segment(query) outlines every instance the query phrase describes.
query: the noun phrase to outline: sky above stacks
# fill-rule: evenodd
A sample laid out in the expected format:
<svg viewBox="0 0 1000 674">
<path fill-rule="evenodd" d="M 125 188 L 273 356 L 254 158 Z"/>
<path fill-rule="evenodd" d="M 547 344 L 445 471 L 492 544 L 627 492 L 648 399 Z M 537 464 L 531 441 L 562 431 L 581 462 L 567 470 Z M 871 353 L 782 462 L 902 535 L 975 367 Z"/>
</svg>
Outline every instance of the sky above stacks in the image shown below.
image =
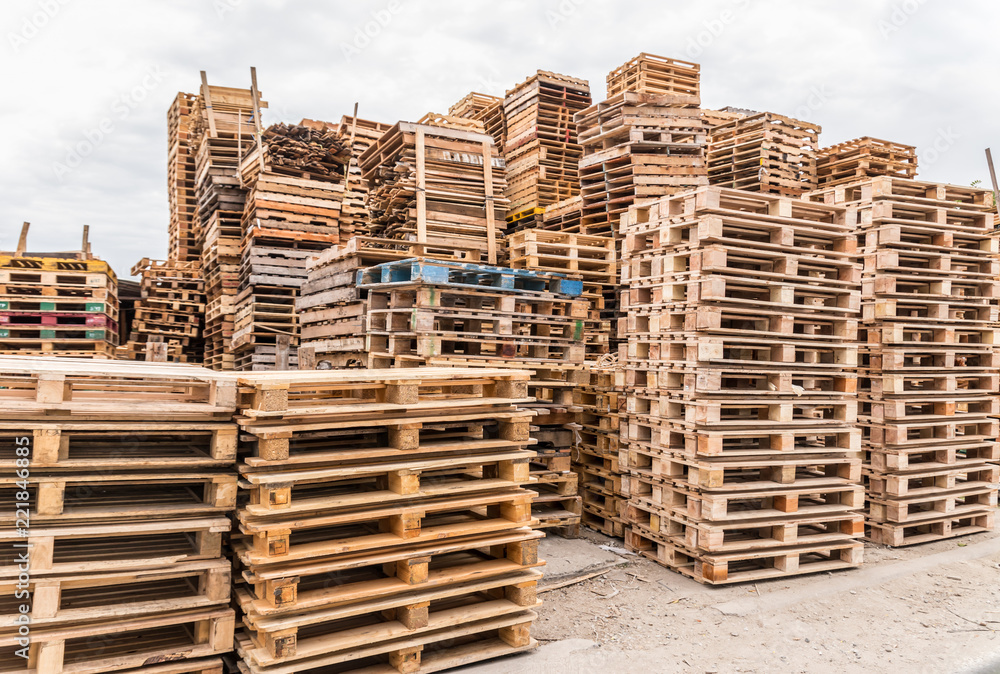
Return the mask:
<svg viewBox="0 0 1000 674">
<path fill-rule="evenodd" d="M 0 250 L 14 249 L 22 221 L 31 221 L 30 250 L 78 249 L 83 224 L 90 224 L 92 249 L 124 277 L 139 258 L 167 256 L 167 109 L 178 91 L 197 93 L 200 69 L 214 85 L 249 88 L 249 66 L 256 66 L 261 94 L 270 104 L 263 122 L 297 122 L 304 117 L 336 121 L 359 103 L 359 117 L 386 122 L 417 119 L 429 111 L 442 112 L 471 90 L 499 96 L 539 68 L 589 79 L 594 100 L 604 99 L 606 73 L 642 51 L 700 63 L 703 107 L 729 106 L 774 112 L 821 124 L 823 146 L 867 135 L 918 146 L 920 179 L 962 184 L 989 179 L 983 151 L 1000 132 L 1000 91 L 990 83 L 1000 46 L 989 31 L 999 23 L 1000 3 L 983 0 L 684 0 L 510 0 L 490 3 L 453 0 L 374 0 L 365 3 L 308 0 L 7 0 L 0 5 L 0 85 L 0 122 L 5 130 L 0 171 Z"/>
</svg>

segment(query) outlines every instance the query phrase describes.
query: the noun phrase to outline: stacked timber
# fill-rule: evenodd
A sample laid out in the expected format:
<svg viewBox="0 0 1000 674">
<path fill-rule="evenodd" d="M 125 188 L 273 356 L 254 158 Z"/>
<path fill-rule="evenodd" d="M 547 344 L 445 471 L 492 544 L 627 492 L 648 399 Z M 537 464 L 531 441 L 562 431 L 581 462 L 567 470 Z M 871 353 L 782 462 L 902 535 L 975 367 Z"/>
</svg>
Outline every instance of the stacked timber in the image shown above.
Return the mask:
<svg viewBox="0 0 1000 674">
<path fill-rule="evenodd" d="M 184 262 L 198 261 L 201 249 L 198 244 L 196 227 L 197 205 L 197 195 L 195 187 L 195 177 L 196 167 L 194 138 L 191 113 L 195 98 L 192 94 L 178 93 L 168 111 L 168 191 L 170 218 L 168 227 L 169 243 L 168 259 Z"/>
<path fill-rule="evenodd" d="M 582 524 L 606 535 L 619 538 L 624 538 L 626 506 L 628 498 L 629 476 L 620 455 L 620 442 L 619 427 L 625 412 L 625 371 L 616 363 L 616 356 L 612 356 L 588 362 L 586 382 L 573 390 L 574 401 L 579 410 L 576 422 L 572 455 L 572 469 L 578 475 L 579 492 L 582 502 Z"/>
<path fill-rule="evenodd" d="M 506 247 L 510 268 L 544 272 L 564 273 L 568 278 L 581 279 L 583 291 L 581 297 L 591 303 L 584 329 L 587 356 L 595 358 L 610 351 L 611 321 L 601 315 L 607 298 L 613 298 L 618 286 L 615 242 L 612 237 L 590 236 L 537 229 L 526 229 L 507 236 Z"/>
<path fill-rule="evenodd" d="M 820 189 L 832 187 L 843 184 L 859 182 L 878 176 L 887 176 L 910 179 L 916 178 L 918 160 L 915 147 L 869 137 L 863 137 L 821 149 L 817 153 L 817 182 Z"/>
<path fill-rule="evenodd" d="M 881 176 L 870 181 L 813 193 L 812 199 L 855 206 L 861 213 L 858 239 L 864 258 L 862 297 L 861 427 L 868 460 L 865 469 L 867 479 L 869 536 L 874 542 L 897 547 L 993 530 L 997 501 L 998 461 L 998 368 L 997 337 L 998 303 L 998 235 L 994 227 L 995 207 L 989 190 Z"/>
<path fill-rule="evenodd" d="M 235 612 L 230 608 L 231 562 L 222 556 L 222 542 L 236 504 L 236 388 L 234 382 L 217 381 L 215 372 L 194 366 L 108 361 L 0 357 L 0 481 L 11 505 L 0 526 L 4 552 L 0 564 L 0 588 L 8 599 L 0 625 L 0 672 L 117 672 L 142 674 L 223 674 L 221 655 L 233 650 Z M 28 610 L 30 645 L 18 644 L 19 613 Z M 30 593 L 30 600 L 15 600 L 20 589 Z"/>
<path fill-rule="evenodd" d="M 622 230 L 626 233 L 623 279 L 627 281 L 628 341 L 626 365 L 626 421 L 621 428 L 630 477 L 626 547 L 702 582 L 720 584 L 855 567 L 861 563 L 864 530 L 861 444 L 856 391 L 861 272 L 853 236 L 857 211 L 842 206 L 810 203 L 778 196 L 710 187 L 633 208 Z"/>
<path fill-rule="evenodd" d="M 252 182 L 243 217 L 243 240 L 241 246 L 240 286 L 236 301 L 232 346 L 238 370 L 274 369 L 280 365 L 296 365 L 295 347 L 299 337 L 298 313 L 295 304 L 300 288 L 307 277 L 307 260 L 340 241 L 339 219 L 344 193 L 343 177 L 349 154 L 333 131 L 318 131 L 302 125 L 282 125 L 271 126 L 263 136 L 267 145 L 251 148 L 244 157 L 240 172 Z M 286 339 L 289 347 L 287 364 L 282 353 Z"/>
<path fill-rule="evenodd" d="M 191 114 L 194 152 L 196 159 L 196 189 L 198 204 L 196 227 L 206 288 L 205 364 L 217 370 L 232 370 L 236 364 L 232 349 L 232 339 L 235 323 L 236 296 L 239 289 L 240 244 L 242 239 L 242 218 L 245 206 L 246 190 L 239 172 L 240 156 L 253 139 L 258 121 L 254 117 L 254 99 L 252 90 L 210 86 L 204 81 L 193 103 Z M 259 101 L 259 108 L 267 108 L 267 102 Z"/>
<path fill-rule="evenodd" d="M 240 586 L 235 590 L 243 625 L 236 638 L 241 670 L 248 674 L 303 672 L 439 671 L 536 647 L 529 633 L 537 605 L 536 584 L 541 575 L 536 545 L 541 534 L 532 530 L 529 460 L 528 413 L 515 406 L 527 399 L 527 372 L 473 368 L 423 368 L 363 371 L 252 373 L 238 379 L 244 394 L 238 419 L 245 442 L 239 469 L 248 500 L 237 511 L 242 535 L 233 539 Z"/>
<path fill-rule="evenodd" d="M 438 123 L 418 123 L 400 122 L 384 133 L 360 158 L 361 169 L 369 187 L 368 204 L 371 220 L 371 234 L 377 238 L 397 240 L 404 244 L 421 244 L 424 248 L 420 254 L 452 256 L 456 249 L 474 248 L 480 252 L 479 261 L 495 264 L 506 211 L 504 164 L 491 137 L 483 133 L 453 126 L 460 118 L 449 118 Z"/>
<path fill-rule="evenodd" d="M 132 276 L 139 276 L 141 297 L 135 304 L 129 340 L 126 346 L 127 358 L 134 360 L 146 360 L 146 344 L 152 342 L 165 342 L 169 362 L 201 363 L 204 352 L 202 333 L 203 317 L 205 313 L 205 284 L 199 262 L 159 261 L 142 258 L 131 270 Z"/>
<path fill-rule="evenodd" d="M 35 253 L 19 251 L 11 253 L 0 253 L 0 355 L 43 355 L 114 359 L 119 337 L 119 305 L 117 295 L 117 278 L 108 264 L 85 253 Z"/>
<path fill-rule="evenodd" d="M 592 104 L 588 81 L 577 78 L 540 70 L 507 92 L 503 103 L 506 128 L 504 155 L 507 171 L 507 186 L 508 212 L 513 215 L 529 210 L 533 211 L 576 195 L 579 191 L 579 165 L 582 149 L 578 142 L 574 115 Z"/>
<path fill-rule="evenodd" d="M 817 180 L 816 163 L 820 126 L 768 112 L 764 112 L 740 118 L 712 127 L 708 157 L 708 175 L 711 184 L 731 188 L 796 197 L 816 188 Z"/>
<path fill-rule="evenodd" d="M 653 55 L 646 53 L 641 54 L 610 72 L 606 77 L 608 99 L 627 91 L 646 94 L 677 96 L 700 97 L 700 64 Z"/>
<path fill-rule="evenodd" d="M 339 221 L 339 228 L 342 241 L 348 241 L 351 237 L 367 235 L 369 231 L 369 216 L 366 204 L 368 195 L 368 187 L 362 176 L 359 162 L 360 156 L 390 128 L 388 124 L 347 116 L 343 116 L 339 125 L 340 141 L 351 150 L 350 162 L 347 167 L 344 184 L 344 194 Z"/>
</svg>

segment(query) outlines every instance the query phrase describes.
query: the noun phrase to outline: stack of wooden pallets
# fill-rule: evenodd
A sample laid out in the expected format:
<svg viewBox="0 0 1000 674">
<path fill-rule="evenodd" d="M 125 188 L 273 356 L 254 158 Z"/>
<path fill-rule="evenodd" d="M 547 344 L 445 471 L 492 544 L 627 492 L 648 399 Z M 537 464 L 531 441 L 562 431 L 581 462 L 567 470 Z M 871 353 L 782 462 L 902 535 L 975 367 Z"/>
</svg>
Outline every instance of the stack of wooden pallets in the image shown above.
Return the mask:
<svg viewBox="0 0 1000 674">
<path fill-rule="evenodd" d="M 243 239 L 241 248 L 240 287 L 235 309 L 235 321 L 232 343 L 237 368 L 241 370 L 272 369 L 278 365 L 278 345 L 281 338 L 287 338 L 292 348 L 288 360 L 293 367 L 296 362 L 294 350 L 299 338 L 298 314 L 294 303 L 307 276 L 307 260 L 340 241 L 339 216 L 344 193 L 343 179 L 349 154 L 333 131 L 319 131 L 300 125 L 281 125 L 271 126 L 264 135 L 265 146 L 250 148 L 241 164 L 241 172 L 251 185 L 243 218 Z"/>
<path fill-rule="evenodd" d="M 552 231 L 571 233 L 581 233 L 582 198 L 578 195 L 569 199 L 564 200 L 546 207 L 543 215 L 541 228 Z"/>
<path fill-rule="evenodd" d="M 506 128 L 504 154 L 507 170 L 507 196 L 509 213 L 516 214 L 526 210 L 534 210 L 576 195 L 579 191 L 579 165 L 582 149 L 578 142 L 574 114 L 588 107 L 592 103 L 588 81 L 577 78 L 540 70 L 507 92 L 503 103 Z"/>
<path fill-rule="evenodd" d="M 145 360 L 146 344 L 153 341 L 166 343 L 168 359 L 173 362 L 201 363 L 204 352 L 202 329 L 205 306 L 204 280 L 199 262 L 160 261 L 144 258 L 131 269 L 131 275 L 140 277 L 141 298 L 135 303 L 130 335 L 126 348 L 128 359 Z"/>
<path fill-rule="evenodd" d="M 581 279 L 583 291 L 581 297 L 590 302 L 590 309 L 585 326 L 585 343 L 588 356 L 598 357 L 610 351 L 611 319 L 602 313 L 607 299 L 612 301 L 618 286 L 615 242 L 613 238 L 533 229 L 526 229 L 507 236 L 505 248 L 511 268 L 543 272 L 565 273 L 569 278 Z"/>
<path fill-rule="evenodd" d="M 236 302 L 239 289 L 240 261 L 240 246 L 242 238 L 241 214 L 215 210 L 199 230 L 199 240 L 202 252 L 201 265 L 205 283 L 206 307 L 203 333 L 204 345 L 204 365 L 217 370 L 234 370 L 235 358 L 232 351 L 232 335 L 234 330 Z"/>
<path fill-rule="evenodd" d="M 474 368 L 423 368 L 415 369 L 245 374 L 238 380 L 243 393 L 239 423 L 246 441 L 240 465 L 241 485 L 250 498 L 237 511 L 242 536 L 234 537 L 238 586 L 235 592 L 244 625 L 236 637 L 241 671 L 248 674 L 306 671 L 366 672 L 382 671 L 433 672 L 536 647 L 528 631 L 535 616 L 539 533 L 531 530 L 529 460 L 528 413 L 515 406 L 527 400 L 527 372 Z"/>
<path fill-rule="evenodd" d="M 673 96 L 692 96 L 696 98 L 700 96 L 700 64 L 645 53 L 641 54 L 610 72 L 607 76 L 607 97 L 612 98 L 621 93 L 628 91 L 644 94 L 663 94 Z"/>
<path fill-rule="evenodd" d="M 856 395 L 857 329 L 860 310 L 860 265 L 855 254 L 855 209 L 713 187 L 632 208 L 622 230 L 626 233 L 623 279 L 628 282 L 627 422 L 622 427 L 630 476 L 626 546 L 703 583 L 727 583 L 854 567 L 861 564 L 864 496 Z"/>
<path fill-rule="evenodd" d="M 582 501 L 582 524 L 606 535 L 620 538 L 624 537 L 626 504 L 628 497 L 629 477 L 621 459 L 619 427 L 625 411 L 625 371 L 611 358 L 588 362 L 586 370 L 587 381 L 573 391 L 575 405 L 580 408 L 576 422 L 571 467 L 578 477 L 579 491 Z"/>
<path fill-rule="evenodd" d="M 576 114 L 576 121 L 584 154 L 580 164 L 581 195 L 582 199 L 581 233 L 612 236 L 616 233 L 621 215 L 636 201 L 673 194 L 708 184 L 706 161 L 708 131 L 700 118 L 698 93 L 681 95 L 647 94 L 625 91 Z"/>
<path fill-rule="evenodd" d="M 242 239 L 242 218 L 245 206 L 246 190 L 239 171 L 240 154 L 252 143 L 259 119 L 255 120 L 253 91 L 208 85 L 203 76 L 203 83 L 192 105 L 191 124 L 193 139 L 192 149 L 196 159 L 196 189 L 198 204 L 196 227 L 206 288 L 205 363 L 214 369 L 229 370 L 234 368 L 235 360 L 232 350 L 232 338 L 235 322 L 236 297 L 239 285 L 240 243 Z M 258 108 L 267 108 L 267 102 L 258 101 Z"/>
<path fill-rule="evenodd" d="M 311 363 L 324 361 L 335 368 L 366 367 L 369 360 L 365 338 L 368 290 L 356 287 L 356 278 L 359 271 L 387 262 L 411 258 L 417 246 L 406 247 L 394 242 L 369 237 L 353 236 L 346 245 L 331 247 L 307 262 L 307 277 L 300 290 L 300 295 L 296 302 L 301 328 L 299 355 L 300 369 L 313 369 Z M 479 251 L 475 249 L 455 250 L 456 255 L 478 259 Z"/>
<path fill-rule="evenodd" d="M 0 253 L 0 354 L 71 356 L 94 358 L 113 358 L 118 339 L 119 306 L 117 296 L 117 278 L 108 264 L 85 253 L 28 253 L 18 251 L 11 253 Z"/>
<path fill-rule="evenodd" d="M 348 241 L 351 237 L 369 234 L 369 218 L 367 206 L 368 187 L 362 176 L 359 162 L 360 156 L 390 128 L 388 124 L 347 116 L 343 116 L 339 125 L 339 137 L 342 143 L 352 151 L 345 178 L 343 202 L 339 219 L 340 241 Z"/>
<path fill-rule="evenodd" d="M 855 205 L 861 213 L 858 241 L 864 256 L 862 319 L 861 420 L 867 457 L 869 537 L 876 542 L 899 547 L 993 529 L 999 468 L 998 425 L 997 323 L 999 290 L 998 235 L 994 227 L 995 209 L 991 192 L 987 190 L 881 176 L 863 183 L 813 193 L 811 199 Z"/>
<path fill-rule="evenodd" d="M 415 258 L 383 264 L 358 273 L 357 286 L 369 292 L 367 336 L 372 367 L 394 367 L 442 362 L 495 365 L 514 363 L 549 368 L 580 366 L 584 359 L 584 326 L 589 304 L 580 298 L 583 284 L 564 275 L 462 263 Z"/>
<path fill-rule="evenodd" d="M 449 116 L 475 120 L 482 123 L 485 133 L 493 137 L 498 152 L 502 155 L 504 151 L 504 144 L 506 133 L 504 110 L 504 98 L 476 92 L 471 92 L 449 108 Z"/>
<path fill-rule="evenodd" d="M 496 264 L 498 243 L 502 236 L 506 209 L 504 165 L 491 137 L 482 133 L 452 126 L 456 117 L 437 123 L 419 123 L 399 122 L 363 153 L 360 159 L 361 169 L 369 187 L 368 204 L 371 220 L 371 233 L 374 237 L 426 245 L 421 254 L 433 255 L 442 252 L 450 255 L 457 249 L 475 248 L 480 251 L 480 261 Z"/>
<path fill-rule="evenodd" d="M 817 187 L 816 163 L 820 126 L 768 112 L 763 112 L 737 119 L 712 127 L 708 157 L 708 173 L 711 184 L 732 188 L 797 197 Z"/>
<path fill-rule="evenodd" d="M 196 167 L 191 114 L 195 96 L 191 94 L 178 93 L 168 111 L 168 190 L 170 217 L 168 228 L 169 242 L 168 259 L 185 262 L 198 260 L 201 250 L 197 240 L 196 224 L 197 206 L 197 196 L 195 188 L 195 175 Z"/>
<path fill-rule="evenodd" d="M 863 137 L 818 150 L 817 156 L 817 182 L 820 189 L 862 181 L 876 176 L 888 176 L 912 179 L 916 177 L 918 160 L 915 147 L 869 137 Z"/>
<path fill-rule="evenodd" d="M 521 406 L 537 414 L 530 431 L 538 452 L 536 479 L 543 484 L 535 512 L 540 525 L 572 533 L 579 522 L 580 504 L 570 463 L 576 407 L 573 402 L 573 389 L 583 381 L 584 331 L 589 303 L 581 298 L 582 282 L 557 273 L 520 270 L 465 263 L 417 259 L 382 264 L 359 273 L 357 287 L 368 293 L 367 332 L 368 355 L 371 367 L 466 366 L 529 368 L 534 372 L 527 389 L 535 401 Z"/>
<path fill-rule="evenodd" d="M 7 600 L 0 628 L 0 672 L 119 672 L 151 674 L 223 673 L 220 655 L 233 650 L 234 612 L 230 607 L 230 561 L 222 556 L 222 544 L 236 500 L 236 426 L 231 420 L 236 407 L 236 383 L 216 380 L 216 372 L 192 366 L 109 361 L 0 357 L 0 487 L 9 506 L 0 528 L 4 552 L 0 564 L 0 588 Z M 26 606 L 30 637 L 26 660 L 18 657 L 19 606 Z M 22 590 L 30 592 L 30 601 L 19 597 Z"/>
</svg>

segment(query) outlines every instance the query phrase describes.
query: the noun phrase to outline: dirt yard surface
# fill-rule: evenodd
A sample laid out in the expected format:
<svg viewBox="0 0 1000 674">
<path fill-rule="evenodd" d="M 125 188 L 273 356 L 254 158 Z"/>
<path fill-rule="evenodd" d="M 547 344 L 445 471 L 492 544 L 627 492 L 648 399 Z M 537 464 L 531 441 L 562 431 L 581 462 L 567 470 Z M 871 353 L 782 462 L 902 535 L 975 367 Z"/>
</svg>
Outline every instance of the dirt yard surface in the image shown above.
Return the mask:
<svg viewBox="0 0 1000 674">
<path fill-rule="evenodd" d="M 601 549 L 602 544 L 623 551 L 621 542 L 586 530 L 579 540 L 551 536 L 542 542 L 541 555 L 548 563 L 542 588 L 605 569 L 604 575 L 540 594 L 545 603 L 531 632 L 542 646 L 532 653 L 461 669 L 478 674 L 555 674 L 612 673 L 657 674 L 666 672 L 839 674 L 897 672 L 901 674 L 956 672 L 983 674 L 1000 672 L 1000 531 L 909 548 L 866 547 L 862 569 L 765 581 L 755 584 L 707 587 L 641 557 Z"/>
</svg>

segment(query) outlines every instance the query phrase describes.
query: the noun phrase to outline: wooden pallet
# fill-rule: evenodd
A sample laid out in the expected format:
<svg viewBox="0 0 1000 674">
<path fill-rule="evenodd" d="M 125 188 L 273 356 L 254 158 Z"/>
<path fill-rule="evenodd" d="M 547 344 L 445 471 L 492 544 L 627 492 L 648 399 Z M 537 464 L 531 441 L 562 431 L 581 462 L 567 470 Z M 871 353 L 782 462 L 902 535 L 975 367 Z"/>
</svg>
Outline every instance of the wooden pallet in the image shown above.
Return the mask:
<svg viewBox="0 0 1000 674">
<path fill-rule="evenodd" d="M 645 94 L 669 95 L 676 98 L 678 103 L 695 107 L 700 106 L 700 64 L 655 55 L 644 52 L 611 71 L 607 76 L 607 97 L 611 98 L 624 91 L 628 91 Z"/>
</svg>

